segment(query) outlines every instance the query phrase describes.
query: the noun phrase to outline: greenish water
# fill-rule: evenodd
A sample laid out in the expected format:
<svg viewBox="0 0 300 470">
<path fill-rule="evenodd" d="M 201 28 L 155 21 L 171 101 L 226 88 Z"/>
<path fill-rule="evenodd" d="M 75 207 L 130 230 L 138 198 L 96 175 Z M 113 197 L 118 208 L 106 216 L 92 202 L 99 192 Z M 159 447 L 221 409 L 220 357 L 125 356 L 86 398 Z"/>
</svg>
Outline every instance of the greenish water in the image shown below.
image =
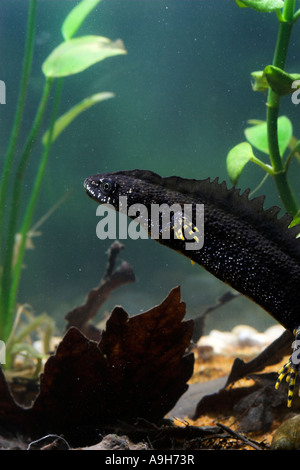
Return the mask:
<svg viewBox="0 0 300 470">
<path fill-rule="evenodd" d="M 106 252 L 112 241 L 99 241 L 96 236 L 96 205 L 85 194 L 82 181 L 89 175 L 100 172 L 134 168 L 149 169 L 165 176 L 172 174 L 188 178 L 219 177 L 228 181 L 225 162 L 228 151 L 244 139 L 243 132 L 248 118 L 264 119 L 266 95 L 252 92 L 250 72 L 264 68 L 272 59 L 277 33 L 277 22 L 273 15 L 238 8 L 233 0 L 103 0 L 82 26 L 80 34 L 96 34 L 124 41 L 128 55 L 107 59 L 80 74 L 64 79 L 61 113 L 91 94 L 103 91 L 115 92 L 116 97 L 93 107 L 74 121 L 55 143 L 52 149 L 35 218 L 39 219 L 69 190 L 71 195 L 41 227 L 42 235 L 34 240 L 36 249 L 27 251 L 18 301 L 31 304 L 36 313 L 47 312 L 55 317 L 59 326 L 64 326 L 63 318 L 66 312 L 83 301 L 89 289 L 97 285 L 105 269 Z M 115 304 L 121 304 L 131 314 L 135 314 L 162 301 L 174 285 L 182 285 L 182 299 L 186 301 L 188 316 L 194 317 L 215 301 L 228 288 L 198 266 L 192 266 L 189 260 L 151 240 L 128 240 L 124 241 L 125 248 L 120 258 L 131 262 L 138 282 L 117 290 L 104 307 L 110 311 Z M 5 81 L 7 89 L 7 104 L 0 107 L 1 129 L 0 152 L 4 156 L 15 111 L 24 49 L 28 0 L 0 0 L 0 25 L 1 47 L 0 61 L 1 79 Z M 60 27 L 67 13 L 78 2 L 71 0 L 43 0 L 38 3 L 38 14 L 34 60 L 25 117 L 19 149 L 21 149 L 35 113 L 44 82 L 40 66 L 52 49 L 62 41 Z M 208 320 L 208 328 L 229 329 L 237 323 L 248 323 L 262 330 L 274 321 L 248 299 L 240 299 L 214 313 Z M 31 188 L 43 147 L 38 143 L 27 170 L 25 192 Z M 250 166 L 240 180 L 240 186 L 255 188 L 264 175 Z M 258 194 L 268 194 L 267 205 L 280 204 L 272 182 L 268 181 Z M 297 124 L 300 110 L 287 99 L 281 109 Z M 293 34 L 288 60 L 293 64 L 299 50 L 300 35 Z"/>
</svg>

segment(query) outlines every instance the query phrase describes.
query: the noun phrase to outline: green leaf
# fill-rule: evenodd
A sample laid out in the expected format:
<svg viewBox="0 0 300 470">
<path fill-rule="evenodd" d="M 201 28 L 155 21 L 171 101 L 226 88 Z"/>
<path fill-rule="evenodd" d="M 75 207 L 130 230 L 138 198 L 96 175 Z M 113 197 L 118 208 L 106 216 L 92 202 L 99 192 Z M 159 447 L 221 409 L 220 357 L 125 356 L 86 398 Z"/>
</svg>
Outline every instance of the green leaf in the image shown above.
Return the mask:
<svg viewBox="0 0 300 470">
<path fill-rule="evenodd" d="M 267 126 L 266 122 L 259 124 L 245 129 L 244 133 L 248 142 L 254 147 L 264 153 L 269 154 L 268 142 L 267 133 Z M 292 137 L 293 130 L 291 121 L 285 116 L 281 116 L 278 120 L 278 139 L 280 152 L 281 156 L 282 156 L 287 148 Z"/>
<path fill-rule="evenodd" d="M 236 2 L 239 7 L 248 7 L 260 12 L 270 12 L 283 8 L 284 4 L 284 0 L 237 0 Z"/>
<path fill-rule="evenodd" d="M 126 53 L 123 42 L 119 39 L 114 42 L 107 38 L 99 36 L 94 36 L 90 35 L 72 39 L 71 39 L 60 44 L 48 57 L 42 65 L 42 70 L 46 77 L 63 77 L 78 73 L 86 69 L 92 65 L 109 57 Z"/>
<path fill-rule="evenodd" d="M 288 74 L 283 70 L 277 67 L 268 64 L 264 71 L 264 75 L 268 83 L 272 90 L 280 96 L 283 96 L 294 92 L 295 88 L 293 85 L 294 81 L 300 79 L 300 74 Z"/>
<path fill-rule="evenodd" d="M 245 166 L 254 156 L 251 145 L 247 142 L 244 142 L 237 145 L 231 149 L 227 156 L 226 164 L 227 166 L 227 171 L 230 179 L 233 185 L 236 185 L 241 174 Z"/>
<path fill-rule="evenodd" d="M 239 0 L 235 0 L 236 3 L 238 7 L 243 8 L 247 8 L 245 4 L 244 5 L 243 1 Z"/>
<path fill-rule="evenodd" d="M 98 93 L 86 98 L 74 106 L 69 110 L 57 119 L 54 125 L 51 142 L 52 143 L 56 140 L 61 133 L 78 115 L 89 108 L 95 104 L 100 102 L 114 97 L 114 94 L 110 92 L 101 92 L 103 93 Z M 49 134 L 49 130 L 45 132 L 42 138 L 43 145 L 46 145 L 48 142 Z"/>
<path fill-rule="evenodd" d="M 254 91 L 265 91 L 269 88 L 269 84 L 264 74 L 264 71 L 254 71 L 256 72 L 252 72 L 251 75 L 254 80 L 253 84 L 252 82 L 252 87 Z"/>
<path fill-rule="evenodd" d="M 99 4 L 101 0 L 82 0 L 79 4 L 74 7 L 67 16 L 62 26 L 62 34 L 65 40 L 71 39 L 80 27 L 83 22 L 90 12 Z"/>
</svg>

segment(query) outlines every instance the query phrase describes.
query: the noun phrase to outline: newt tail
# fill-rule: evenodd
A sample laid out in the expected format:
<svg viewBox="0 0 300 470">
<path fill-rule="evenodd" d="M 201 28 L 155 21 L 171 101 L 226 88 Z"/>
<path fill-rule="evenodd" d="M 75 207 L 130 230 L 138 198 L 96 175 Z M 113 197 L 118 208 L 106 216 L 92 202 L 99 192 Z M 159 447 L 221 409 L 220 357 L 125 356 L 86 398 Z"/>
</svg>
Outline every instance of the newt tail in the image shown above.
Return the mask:
<svg viewBox="0 0 300 470">
<path fill-rule="evenodd" d="M 292 217 L 288 215 L 278 218 L 279 208 L 274 207 L 264 210 L 264 196 L 249 200 L 249 189 L 242 193 L 236 188 L 228 189 L 225 182 L 220 184 L 218 180 L 191 180 L 173 176 L 164 178 L 145 169 L 93 175 L 85 180 L 84 185 L 87 194 L 98 203 L 112 205 L 116 210 L 120 210 L 120 197 L 126 197 L 128 208 L 134 204 L 141 204 L 147 208 L 144 224 L 150 234 L 152 228 L 151 209 L 154 205 L 180 206 L 183 215 L 185 205 L 192 206 L 192 221 L 173 214 L 170 222 L 171 236 L 164 238 L 164 223 L 159 224 L 157 241 L 183 254 L 206 269 L 215 276 L 258 304 L 287 329 L 300 337 L 300 251 L 300 239 L 296 239 L 300 231 L 300 226 L 289 228 Z M 293 361 L 299 348 L 297 342 L 297 348 L 287 365 L 280 373 L 276 387 L 286 375 L 290 376 L 288 406 L 291 406 L 295 379 L 299 371 L 299 364 Z M 198 205 L 204 205 L 204 216 L 200 223 L 204 223 L 204 238 L 200 244 L 201 232 L 195 223 Z M 187 239 L 197 241 L 194 249 L 187 248 Z M 182 222 L 182 226 L 178 228 L 178 220 Z M 131 218 L 136 219 L 138 214 L 133 214 Z"/>
</svg>

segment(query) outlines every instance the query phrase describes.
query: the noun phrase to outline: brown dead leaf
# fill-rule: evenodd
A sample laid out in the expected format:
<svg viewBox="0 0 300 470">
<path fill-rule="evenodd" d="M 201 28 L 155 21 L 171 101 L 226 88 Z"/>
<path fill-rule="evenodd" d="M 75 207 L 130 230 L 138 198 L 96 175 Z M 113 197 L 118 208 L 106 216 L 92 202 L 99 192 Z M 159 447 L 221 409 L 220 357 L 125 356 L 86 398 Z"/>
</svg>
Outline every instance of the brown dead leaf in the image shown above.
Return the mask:
<svg viewBox="0 0 300 470">
<path fill-rule="evenodd" d="M 24 432 L 33 437 L 50 433 L 63 434 L 68 441 L 77 445 L 86 445 L 98 441 L 101 428 L 123 422 L 134 422 L 139 418 L 156 422 L 162 419 L 188 387 L 187 383 L 193 372 L 193 354 L 186 353 L 191 341 L 193 329 L 193 321 L 182 321 L 185 314 L 185 305 L 180 299 L 180 290 L 178 286 L 172 290 L 162 304 L 146 312 L 131 318 L 121 307 L 116 307 L 113 311 L 99 343 L 88 339 L 76 328 L 70 328 L 59 345 L 55 354 L 47 360 L 41 380 L 39 394 L 31 408 L 25 409 L 15 403 L 9 391 L 2 373 L 0 377 L 0 425 Z"/>
</svg>

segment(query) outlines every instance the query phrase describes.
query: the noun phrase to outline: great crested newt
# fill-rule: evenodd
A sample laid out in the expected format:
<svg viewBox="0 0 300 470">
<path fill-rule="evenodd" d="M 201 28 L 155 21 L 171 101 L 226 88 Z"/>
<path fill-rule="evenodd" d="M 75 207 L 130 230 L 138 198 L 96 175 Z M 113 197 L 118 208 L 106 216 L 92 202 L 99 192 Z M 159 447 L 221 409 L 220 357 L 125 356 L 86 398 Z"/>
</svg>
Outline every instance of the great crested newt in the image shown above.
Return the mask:
<svg viewBox="0 0 300 470">
<path fill-rule="evenodd" d="M 204 205 L 204 241 L 198 249 L 187 249 L 186 238 L 187 232 L 178 231 L 178 219 L 171 218 L 170 225 L 174 235 L 167 238 L 162 236 L 162 222 L 159 228 L 160 235 L 157 241 L 183 254 L 203 267 L 212 274 L 261 306 L 296 337 L 294 353 L 279 373 L 276 389 L 285 376 L 289 382 L 288 406 L 291 406 L 296 377 L 299 371 L 299 361 L 292 359 L 298 357 L 300 350 L 300 276 L 300 241 L 297 237 L 300 231 L 300 226 L 289 227 L 292 218 L 286 214 L 279 218 L 280 209 L 276 206 L 264 210 L 264 196 L 249 199 L 249 190 L 242 192 L 234 187 L 228 190 L 225 182 L 202 180 L 184 179 L 176 176 L 162 177 L 148 170 L 129 170 L 94 175 L 87 178 L 84 183 L 86 193 L 99 204 L 111 204 L 116 210 L 120 210 L 119 202 L 126 197 L 128 207 L 137 204 L 145 206 L 148 210 L 146 223 L 149 233 L 151 229 L 151 207 L 165 204 L 169 205 L 178 204 L 183 208 L 185 204 L 193 206 L 192 220 L 183 220 L 183 227 L 188 226 L 194 240 L 199 241 L 197 235 L 198 228 L 194 221 L 195 209 L 199 205 Z M 136 212 L 131 218 L 137 218 Z"/>
</svg>

